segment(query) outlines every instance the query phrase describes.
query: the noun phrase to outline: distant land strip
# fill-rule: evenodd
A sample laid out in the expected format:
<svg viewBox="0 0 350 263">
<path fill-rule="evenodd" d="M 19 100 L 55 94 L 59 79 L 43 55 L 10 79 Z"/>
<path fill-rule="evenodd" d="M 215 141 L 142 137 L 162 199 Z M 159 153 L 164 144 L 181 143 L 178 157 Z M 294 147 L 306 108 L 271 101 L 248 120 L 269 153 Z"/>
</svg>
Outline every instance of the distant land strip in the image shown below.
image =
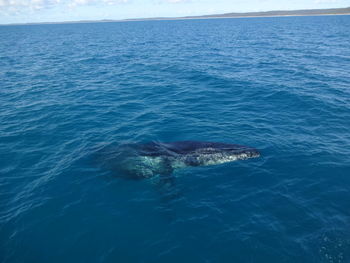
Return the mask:
<svg viewBox="0 0 350 263">
<path fill-rule="evenodd" d="M 296 16 L 312 16 L 335 15 L 350 15 L 350 6 L 345 8 L 319 9 L 290 10 L 281 10 L 271 11 L 257 12 L 235 13 L 231 13 L 217 14 L 197 16 L 171 17 L 138 18 L 126 19 L 114 20 L 112 19 L 94 20 L 64 21 L 62 22 L 43 22 L 23 23 L 1 24 L 4 25 L 24 25 L 47 24 L 59 24 L 82 23 L 98 23 L 117 22 L 140 21 L 148 21 L 171 20 L 179 20 L 202 19 L 206 19 L 229 18 L 241 18 L 264 17 L 273 17 Z"/>
</svg>

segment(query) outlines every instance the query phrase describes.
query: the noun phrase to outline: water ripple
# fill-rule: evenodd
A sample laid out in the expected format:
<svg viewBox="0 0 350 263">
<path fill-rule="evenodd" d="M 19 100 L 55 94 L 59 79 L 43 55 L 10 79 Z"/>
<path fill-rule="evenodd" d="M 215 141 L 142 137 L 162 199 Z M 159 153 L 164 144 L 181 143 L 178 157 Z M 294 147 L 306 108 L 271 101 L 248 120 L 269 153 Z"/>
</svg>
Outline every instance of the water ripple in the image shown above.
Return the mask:
<svg viewBox="0 0 350 263">
<path fill-rule="evenodd" d="M 0 157 L 0 262 L 67 262 L 76 261 L 97 262 L 180 262 L 185 258 L 191 262 L 350 262 L 349 222 L 350 148 L 350 75 L 349 16 L 300 17 L 182 21 L 169 21 L 0 27 Z M 96 149 L 131 142 L 191 140 L 195 139 L 239 143 L 257 147 L 263 155 L 260 159 L 217 166 L 177 170 L 174 188 L 163 192 L 151 181 L 120 180 L 115 171 L 98 167 L 95 160 Z"/>
</svg>

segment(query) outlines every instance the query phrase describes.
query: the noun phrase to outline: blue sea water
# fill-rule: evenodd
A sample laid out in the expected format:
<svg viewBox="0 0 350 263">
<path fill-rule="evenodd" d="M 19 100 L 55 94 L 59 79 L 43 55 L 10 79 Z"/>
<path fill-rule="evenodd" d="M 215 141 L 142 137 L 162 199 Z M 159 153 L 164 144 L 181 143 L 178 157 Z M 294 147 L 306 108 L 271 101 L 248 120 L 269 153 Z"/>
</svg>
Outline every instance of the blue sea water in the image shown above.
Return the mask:
<svg viewBox="0 0 350 263">
<path fill-rule="evenodd" d="M 350 262 L 350 16 L 326 16 L 322 17 L 299 17 L 105 23 L 11 26 L 0 26 L 0 262 L 333 262 Z M 102 168 L 94 163 L 94 150 L 99 147 L 132 142 L 173 141 L 196 140 L 236 143 L 258 148 L 262 154 L 260 158 L 214 166 L 190 168 L 176 171 L 175 195 L 170 199 L 164 198 L 163 193 L 147 180 L 123 180 L 112 170 Z"/>
</svg>

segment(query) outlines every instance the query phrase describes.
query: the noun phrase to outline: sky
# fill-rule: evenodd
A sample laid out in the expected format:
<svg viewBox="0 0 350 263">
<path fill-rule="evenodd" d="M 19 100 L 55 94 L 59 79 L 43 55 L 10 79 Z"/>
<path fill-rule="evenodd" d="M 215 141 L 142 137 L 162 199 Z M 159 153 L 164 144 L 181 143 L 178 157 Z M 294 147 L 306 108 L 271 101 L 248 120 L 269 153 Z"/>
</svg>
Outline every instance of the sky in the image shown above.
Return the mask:
<svg viewBox="0 0 350 263">
<path fill-rule="evenodd" d="M 0 0 L 0 24 L 38 22 L 53 22 L 68 21 L 89 20 L 112 19 L 142 18 L 157 17 L 173 17 L 195 15 L 216 14 L 234 12 L 244 12 L 257 11 L 280 10 L 308 9 L 325 8 L 350 7 L 350 0 L 70 0 Z"/>
</svg>

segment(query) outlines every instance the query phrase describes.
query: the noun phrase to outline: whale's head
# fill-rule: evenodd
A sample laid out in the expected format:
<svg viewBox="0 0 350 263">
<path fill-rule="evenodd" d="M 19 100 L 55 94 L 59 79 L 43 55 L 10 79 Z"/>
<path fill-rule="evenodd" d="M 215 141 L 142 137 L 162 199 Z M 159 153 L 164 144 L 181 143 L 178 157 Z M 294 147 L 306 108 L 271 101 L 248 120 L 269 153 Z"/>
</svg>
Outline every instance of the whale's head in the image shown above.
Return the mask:
<svg viewBox="0 0 350 263">
<path fill-rule="evenodd" d="M 222 152 L 223 156 L 224 155 L 230 156 L 232 158 L 236 158 L 237 160 L 241 160 L 245 159 L 254 158 L 260 157 L 260 152 L 256 149 L 251 147 L 239 145 L 235 145 L 233 144 L 224 147 L 218 150 Z"/>
<path fill-rule="evenodd" d="M 248 146 L 234 144 L 211 142 L 200 142 L 193 141 L 189 142 L 180 142 L 175 144 L 177 145 L 172 145 L 172 148 L 177 150 L 177 152 L 186 157 L 186 164 L 190 166 L 194 166 L 211 165 L 221 164 L 231 162 L 238 160 L 243 160 L 251 158 L 256 158 L 260 156 L 260 152 L 256 149 Z"/>
</svg>

